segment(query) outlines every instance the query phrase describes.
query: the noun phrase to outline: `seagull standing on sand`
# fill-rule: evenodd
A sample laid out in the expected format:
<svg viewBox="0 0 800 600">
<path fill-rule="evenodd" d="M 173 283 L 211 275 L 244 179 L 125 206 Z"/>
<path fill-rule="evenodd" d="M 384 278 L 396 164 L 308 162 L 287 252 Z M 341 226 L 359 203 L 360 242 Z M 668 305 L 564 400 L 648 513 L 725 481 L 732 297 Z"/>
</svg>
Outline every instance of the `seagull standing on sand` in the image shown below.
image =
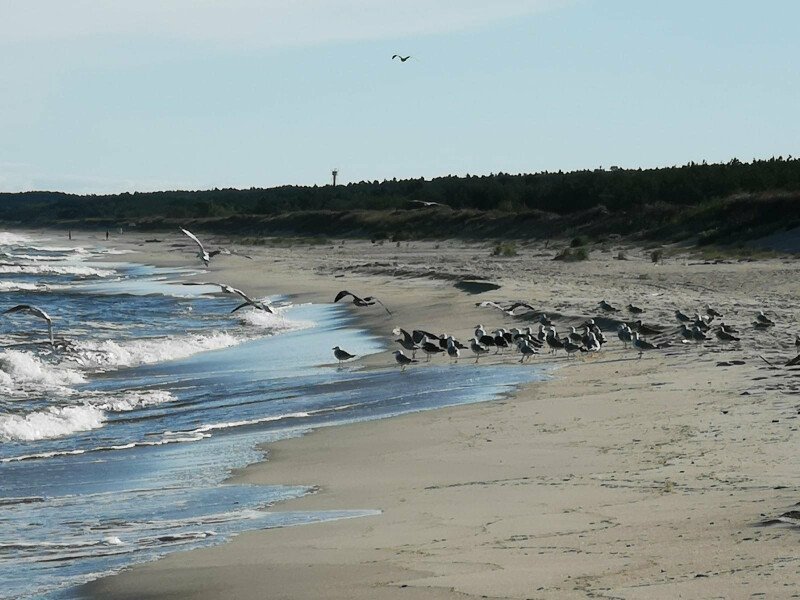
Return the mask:
<svg viewBox="0 0 800 600">
<path fill-rule="evenodd" d="M 470 347 L 472 351 L 476 356 L 476 364 L 482 354 L 486 354 L 490 351 L 488 348 L 480 344 L 476 338 L 472 338 L 468 341 L 470 341 Z"/>
<path fill-rule="evenodd" d="M 404 348 L 412 353 L 412 359 L 414 359 L 416 351 L 420 348 L 418 344 L 414 341 L 412 335 L 408 333 L 408 332 L 401 328 L 398 328 L 392 331 L 395 335 L 399 335 L 403 336 L 395 340 L 398 343 Z"/>
<path fill-rule="evenodd" d="M 355 306 L 362 307 L 371 306 L 378 302 L 390 316 L 392 313 L 380 300 L 372 296 L 369 296 L 362 298 L 346 290 L 343 290 L 338 293 L 334 299 L 334 303 L 348 296 L 352 297 L 352 301 Z"/>
<path fill-rule="evenodd" d="M 529 360 L 534 355 L 539 352 L 525 339 L 520 339 L 518 343 L 518 347 L 520 352 L 522 356 L 519 362 L 522 363 L 525 359 Z"/>
<path fill-rule="evenodd" d="M 658 349 L 658 346 L 646 341 L 647 340 L 640 339 L 638 332 L 634 332 L 632 342 L 633 346 L 640 352 L 638 358 L 641 359 L 643 352 L 651 350 Z"/>
<path fill-rule="evenodd" d="M 342 362 L 350 359 L 355 358 L 355 356 L 343 350 L 338 346 L 333 348 L 334 355 L 338 361 L 341 366 Z"/>
<path fill-rule="evenodd" d="M 406 366 L 413 363 L 419 362 L 415 359 L 407 357 L 402 351 L 398 350 L 393 352 L 396 362 L 401 366 L 401 371 L 405 371 Z"/>
<path fill-rule="evenodd" d="M 736 336 L 722 328 L 716 329 L 716 335 L 718 339 L 724 342 L 731 341 L 740 341 L 740 338 Z"/>
<path fill-rule="evenodd" d="M 598 305 L 601 309 L 607 312 L 619 312 L 619 309 L 613 306 L 604 300 L 601 300 Z"/>
<path fill-rule="evenodd" d="M 427 362 L 429 362 L 431 355 L 435 355 L 446 351 L 437 344 L 429 341 L 424 341 L 422 345 L 422 350 L 426 353 L 427 357 Z"/>
<path fill-rule="evenodd" d="M 35 306 L 26 304 L 20 304 L 6 310 L 2 314 L 24 313 L 32 315 L 42 319 L 46 321 L 48 326 L 48 330 L 51 346 L 55 347 L 52 325 L 52 319 L 45 311 Z"/>
<path fill-rule="evenodd" d="M 447 352 L 451 359 L 452 358 L 454 363 L 457 363 L 458 359 L 460 355 L 460 349 L 456 346 L 455 341 L 452 337 L 447 337 Z"/>
<path fill-rule="evenodd" d="M 618 328 L 618 337 L 623 343 L 623 348 L 627 348 L 627 345 L 632 342 L 632 331 L 627 325 L 623 323 Z"/>
<path fill-rule="evenodd" d="M 773 326 L 776 324 L 770 318 L 765 315 L 763 311 L 759 311 L 758 315 L 756 315 L 756 326 L 765 327 Z"/>
</svg>

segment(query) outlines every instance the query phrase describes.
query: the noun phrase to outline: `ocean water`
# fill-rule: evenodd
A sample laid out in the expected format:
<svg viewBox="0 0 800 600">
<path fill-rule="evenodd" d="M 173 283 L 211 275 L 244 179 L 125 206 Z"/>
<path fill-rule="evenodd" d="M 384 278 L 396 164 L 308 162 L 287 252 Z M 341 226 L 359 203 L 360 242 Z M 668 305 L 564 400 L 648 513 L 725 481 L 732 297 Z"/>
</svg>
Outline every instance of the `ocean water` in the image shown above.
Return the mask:
<svg viewBox="0 0 800 600">
<path fill-rule="evenodd" d="M 372 510 L 305 512 L 283 510 L 278 502 L 310 492 L 312 487 L 224 485 L 231 470 L 264 458 L 257 444 L 303 434 L 315 428 L 384 417 L 456 404 L 494 399 L 521 383 L 543 378 L 543 371 L 532 365 L 431 365 L 401 373 L 391 362 L 386 369 L 361 370 L 354 366 L 336 367 L 331 350 L 336 344 L 359 356 L 384 350 L 388 342 L 356 328 L 341 305 L 294 305 L 285 297 L 269 298 L 280 308 L 277 316 L 249 309 L 230 314 L 237 301 L 213 288 L 181 285 L 188 277 L 203 270 L 189 254 L 185 269 L 166 269 L 132 263 L 111 245 L 73 246 L 44 237 L 0 232 L 0 311 L 21 303 L 38 305 L 51 315 L 58 348 L 52 349 L 44 321 L 21 313 L 0 318 L 0 598 L 75 598 L 77 585 L 128 566 L 172 552 L 217 543 L 244 530 L 294 525 L 375 514 Z"/>
</svg>

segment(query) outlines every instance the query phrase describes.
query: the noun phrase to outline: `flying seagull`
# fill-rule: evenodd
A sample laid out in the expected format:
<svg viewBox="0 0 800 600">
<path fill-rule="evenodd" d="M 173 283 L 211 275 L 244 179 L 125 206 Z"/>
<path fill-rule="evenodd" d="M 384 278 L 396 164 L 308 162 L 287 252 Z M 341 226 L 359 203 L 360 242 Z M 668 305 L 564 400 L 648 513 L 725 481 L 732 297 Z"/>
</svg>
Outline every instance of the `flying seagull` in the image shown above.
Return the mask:
<svg viewBox="0 0 800 600">
<path fill-rule="evenodd" d="M 355 356 L 343 350 L 338 346 L 333 347 L 334 356 L 338 361 L 341 366 L 342 362 L 350 359 L 355 358 Z"/>
<path fill-rule="evenodd" d="M 197 256 L 202 260 L 205 266 L 208 266 L 211 257 L 221 254 L 235 254 L 252 260 L 252 257 L 247 255 L 238 253 L 222 248 L 210 251 L 207 251 L 198 238 L 191 232 L 181 227 L 180 230 L 197 244 L 199 249 Z"/>
<path fill-rule="evenodd" d="M 20 304 L 6 310 L 2 314 L 25 313 L 41 318 L 46 321 L 48 326 L 48 330 L 51 346 L 55 347 L 52 326 L 52 319 L 46 312 L 36 306 L 25 304 Z"/>
<path fill-rule="evenodd" d="M 233 313 L 247 306 L 251 306 L 256 309 L 275 314 L 273 309 L 269 305 L 264 303 L 261 301 L 252 299 L 239 289 L 233 288 L 233 292 L 238 295 L 243 299 L 243 302 L 233 309 L 230 313 Z"/>
<path fill-rule="evenodd" d="M 352 301 L 354 305 L 360 307 L 371 306 L 377 303 L 381 305 L 387 313 L 389 315 L 393 314 L 389 310 L 380 300 L 375 297 L 369 296 L 362 298 L 346 290 L 341 290 L 336 296 L 333 302 L 335 303 L 348 296 L 352 297 Z"/>
<path fill-rule="evenodd" d="M 208 282 L 184 282 L 183 285 L 194 285 L 217 286 L 225 293 L 239 295 L 243 300 L 243 302 L 232 310 L 231 313 L 235 312 L 247 306 L 252 306 L 256 309 L 274 314 L 274 310 L 268 305 L 259 300 L 255 300 L 251 298 L 241 290 L 224 283 Z"/>
<path fill-rule="evenodd" d="M 421 208 L 445 207 L 449 208 L 449 206 L 438 202 L 418 200 L 412 200 L 408 202 Z"/>
<path fill-rule="evenodd" d="M 393 60 L 397 58 L 399 58 L 401 62 L 405 62 L 411 58 L 411 56 L 405 56 L 405 57 L 398 54 L 394 54 L 392 57 Z"/>
</svg>

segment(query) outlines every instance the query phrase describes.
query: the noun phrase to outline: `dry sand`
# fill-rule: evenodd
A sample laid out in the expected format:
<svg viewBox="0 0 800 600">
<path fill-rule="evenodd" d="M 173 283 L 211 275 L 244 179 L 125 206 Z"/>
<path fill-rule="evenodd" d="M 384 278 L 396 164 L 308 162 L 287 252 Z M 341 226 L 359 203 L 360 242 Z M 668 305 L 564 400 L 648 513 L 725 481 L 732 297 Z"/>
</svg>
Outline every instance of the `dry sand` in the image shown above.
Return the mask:
<svg viewBox="0 0 800 600">
<path fill-rule="evenodd" d="M 743 333 L 743 343 L 679 346 L 637 358 L 613 336 L 599 355 L 585 361 L 536 357 L 536 363 L 557 366 L 552 381 L 527 385 L 503 400 L 321 430 L 264 448 L 269 459 L 233 475 L 238 482 L 316 485 L 319 492 L 278 506 L 275 510 L 381 509 L 378 516 L 247 533 L 217 547 L 176 554 L 91 583 L 83 591 L 95 598 L 377 599 L 412 598 L 800 598 L 800 530 L 790 525 L 758 525 L 797 507 L 798 495 L 798 372 L 770 368 L 762 358 L 779 365 L 794 356 L 799 262 L 791 259 L 707 264 L 682 254 L 653 266 L 644 250 L 624 248 L 629 260 L 615 260 L 619 247 L 595 250 L 587 263 L 552 262 L 553 247 L 523 246 L 515 258 L 492 258 L 489 245 L 454 242 L 381 245 L 348 241 L 328 245 L 248 248 L 254 261 L 229 256 L 213 259 L 210 276 L 257 293 L 288 293 L 303 301 L 329 302 L 340 288 L 379 296 L 395 313 L 388 319 L 379 307 L 354 310 L 363 324 L 390 340 L 394 326 L 450 332 L 465 340 L 477 322 L 490 327 L 527 325 L 529 321 L 475 305 L 482 300 L 524 300 L 557 317 L 559 329 L 597 314 L 596 303 L 603 298 L 622 307 L 630 301 L 646 308 L 644 322 L 674 326 L 674 308 L 693 312 L 710 303 Z M 111 241 L 137 250 L 136 261 L 194 265 L 178 235 L 127 236 Z M 456 280 L 478 275 L 502 285 L 498 290 L 473 296 L 452 287 Z M 762 306 L 778 322 L 774 330 L 757 331 L 749 324 Z M 395 365 L 388 351 L 365 360 L 372 365 Z M 745 364 L 719 367 L 717 363 L 741 359 Z M 144 237 L 163 239 L 161 243 L 142 244 Z M 469 359 L 452 368 L 470 369 Z"/>
</svg>

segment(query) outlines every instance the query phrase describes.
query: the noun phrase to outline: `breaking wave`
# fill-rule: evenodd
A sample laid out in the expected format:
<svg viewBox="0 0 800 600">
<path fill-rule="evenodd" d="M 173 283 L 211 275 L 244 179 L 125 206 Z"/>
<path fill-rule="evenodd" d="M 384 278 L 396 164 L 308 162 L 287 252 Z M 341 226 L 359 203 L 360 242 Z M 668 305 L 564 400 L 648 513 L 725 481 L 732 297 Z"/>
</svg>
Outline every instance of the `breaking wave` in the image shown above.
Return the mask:
<svg viewBox="0 0 800 600">
<path fill-rule="evenodd" d="M 23 387 L 38 386 L 46 388 L 61 388 L 85 382 L 85 378 L 81 373 L 69 368 L 48 364 L 35 355 L 25 352 L 9 349 L 0 352 L 0 390 L 10 392 L 17 387 Z"/>
<path fill-rule="evenodd" d="M 85 266 L 47 265 L 28 265 L 0 264 L 0 273 L 5 274 L 55 275 L 70 275 L 80 277 L 89 277 L 104 278 L 116 275 L 116 271 L 109 269 L 105 269 Z"/>
<path fill-rule="evenodd" d="M 87 368 L 102 370 L 156 363 L 185 358 L 196 353 L 224 348 L 238 344 L 243 340 L 225 332 L 217 332 L 209 335 L 193 334 L 186 337 L 174 338 L 146 338 L 135 340 L 118 341 L 112 340 L 75 342 L 75 354 L 67 358 Z"/>
<path fill-rule="evenodd" d="M 106 420 L 108 412 L 127 412 L 147 406 L 174 401 L 174 397 L 167 390 L 132 390 L 116 395 L 100 395 L 87 400 L 84 404 L 54 407 L 19 415 L 15 414 L 0 415 L 0 441 L 33 441 L 63 437 L 78 432 L 100 428 Z"/>
<path fill-rule="evenodd" d="M 62 437 L 76 432 L 94 429 L 101 427 L 104 421 L 104 413 L 101 408 L 89 405 L 79 406 L 51 407 L 45 410 L 33 412 L 25 415 L 6 415 L 0 416 L 0 440 L 7 441 L 32 441 Z"/>
</svg>

